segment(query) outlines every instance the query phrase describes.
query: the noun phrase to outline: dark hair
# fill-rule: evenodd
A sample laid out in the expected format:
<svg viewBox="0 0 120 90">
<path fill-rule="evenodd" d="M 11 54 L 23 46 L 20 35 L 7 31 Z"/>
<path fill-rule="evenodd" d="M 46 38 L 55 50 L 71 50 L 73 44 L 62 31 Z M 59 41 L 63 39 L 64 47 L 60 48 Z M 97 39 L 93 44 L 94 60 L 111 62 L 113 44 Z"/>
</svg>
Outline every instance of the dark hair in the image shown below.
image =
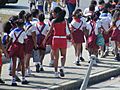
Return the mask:
<svg viewBox="0 0 120 90">
<path fill-rule="evenodd" d="M 16 26 L 16 23 L 14 23 L 18 20 L 18 16 L 12 16 L 9 18 L 9 22 L 10 22 L 12 26 Z"/>
<path fill-rule="evenodd" d="M 90 4 L 92 5 L 92 4 L 96 6 L 97 5 L 97 1 L 96 0 L 92 0 Z"/>
<path fill-rule="evenodd" d="M 20 27 L 24 25 L 24 21 L 22 19 L 18 19 L 16 22 L 17 26 Z"/>
<path fill-rule="evenodd" d="M 105 8 L 108 9 L 108 8 L 112 8 L 112 4 L 109 2 L 105 4 Z"/>
<path fill-rule="evenodd" d="M 103 13 L 108 13 L 109 11 L 108 10 L 104 8 L 103 11 Z"/>
<path fill-rule="evenodd" d="M 53 11 L 54 12 L 57 14 L 63 10 L 59 7 L 55 7 Z"/>
<path fill-rule="evenodd" d="M 33 16 L 31 15 L 33 14 L 27 13 L 25 16 L 26 21 L 29 21 L 29 18 Z"/>
<path fill-rule="evenodd" d="M 80 9 L 78 9 L 74 11 L 73 14 L 74 17 L 79 18 L 81 17 L 82 13 L 81 14 L 82 10 Z"/>
<path fill-rule="evenodd" d="M 37 9 L 32 9 L 31 12 L 32 16 L 35 17 L 38 15 L 39 15 L 39 10 Z"/>
<path fill-rule="evenodd" d="M 27 13 L 23 10 L 21 11 L 20 11 L 19 15 L 19 19 L 23 19 L 25 14 Z"/>
<path fill-rule="evenodd" d="M 99 0 L 98 2 L 101 6 L 101 4 L 105 4 L 105 1 L 103 0 Z"/>
<path fill-rule="evenodd" d="M 94 13 L 95 9 L 95 4 L 94 6 L 93 4 L 89 6 L 89 11 L 93 11 Z"/>
<path fill-rule="evenodd" d="M 119 1 L 120 0 L 112 0 L 117 4 Z"/>
<path fill-rule="evenodd" d="M 44 21 L 45 17 L 45 15 L 44 14 L 40 14 L 39 17 L 39 21 L 42 22 Z"/>
<path fill-rule="evenodd" d="M 3 32 L 4 32 L 8 34 L 9 34 L 12 27 L 11 23 L 8 21 L 4 23 L 3 26 Z"/>
<path fill-rule="evenodd" d="M 63 10 L 61 11 L 60 11 L 54 21 L 54 23 L 58 23 L 64 21 L 65 19 L 66 12 L 67 11 Z"/>
<path fill-rule="evenodd" d="M 112 3 L 113 3 L 113 0 L 110 0 L 107 2 Z"/>
</svg>

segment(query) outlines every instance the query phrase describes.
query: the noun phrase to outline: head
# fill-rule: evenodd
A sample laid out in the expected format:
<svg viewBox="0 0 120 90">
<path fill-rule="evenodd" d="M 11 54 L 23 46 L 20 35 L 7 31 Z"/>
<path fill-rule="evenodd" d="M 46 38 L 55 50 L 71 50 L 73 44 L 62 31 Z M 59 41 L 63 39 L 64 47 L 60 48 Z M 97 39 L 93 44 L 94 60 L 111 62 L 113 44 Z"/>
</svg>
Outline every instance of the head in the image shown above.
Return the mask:
<svg viewBox="0 0 120 90">
<path fill-rule="evenodd" d="M 100 0 L 98 1 L 99 5 L 104 5 L 105 3 L 105 1 L 104 0 Z"/>
<path fill-rule="evenodd" d="M 32 21 L 32 14 L 28 13 L 25 15 L 25 18 L 26 22 L 29 21 L 27 22 Z"/>
<path fill-rule="evenodd" d="M 40 14 L 39 16 L 39 20 L 40 22 L 44 22 L 45 16 L 44 14 Z"/>
<path fill-rule="evenodd" d="M 39 12 L 39 10 L 38 9 L 35 9 L 31 10 L 31 13 L 34 18 L 38 18 Z"/>
<path fill-rule="evenodd" d="M 53 18 L 56 18 L 58 13 L 62 11 L 63 10 L 59 7 L 55 7 L 52 13 Z"/>
<path fill-rule="evenodd" d="M 95 4 L 94 6 L 93 4 L 89 6 L 89 11 L 90 11 L 94 12 L 95 10 Z"/>
<path fill-rule="evenodd" d="M 82 15 L 82 10 L 80 9 L 78 9 L 73 12 L 73 17 L 78 18 L 80 18 Z"/>
<path fill-rule="evenodd" d="M 19 16 L 18 14 L 19 19 L 23 19 L 24 22 L 25 18 L 25 15 L 26 13 L 23 9 L 21 12 L 20 10 Z"/>
<path fill-rule="evenodd" d="M 9 18 L 9 21 L 12 27 L 13 28 L 17 27 L 16 22 L 18 20 L 18 16 L 13 16 Z"/>
<path fill-rule="evenodd" d="M 97 1 L 96 0 L 92 0 L 90 4 L 91 5 L 95 5 L 96 6 L 97 5 Z"/>
<path fill-rule="evenodd" d="M 17 27 L 22 28 L 23 28 L 24 24 L 24 21 L 21 19 L 19 19 L 16 21 Z"/>
<path fill-rule="evenodd" d="M 108 10 L 109 12 L 112 8 L 112 4 L 108 2 L 108 3 L 105 4 L 104 8 Z"/>
</svg>

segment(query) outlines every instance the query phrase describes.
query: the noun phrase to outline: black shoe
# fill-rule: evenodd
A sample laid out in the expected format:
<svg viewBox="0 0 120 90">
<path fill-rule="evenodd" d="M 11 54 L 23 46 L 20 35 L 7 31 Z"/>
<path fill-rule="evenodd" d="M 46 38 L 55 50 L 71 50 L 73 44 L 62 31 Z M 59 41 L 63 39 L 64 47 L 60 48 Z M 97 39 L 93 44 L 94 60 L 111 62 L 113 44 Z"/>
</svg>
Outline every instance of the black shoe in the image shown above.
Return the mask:
<svg viewBox="0 0 120 90">
<path fill-rule="evenodd" d="M 60 76 L 63 77 L 65 76 L 63 69 L 60 69 Z"/>
<path fill-rule="evenodd" d="M 86 60 L 82 57 L 80 57 L 81 62 L 82 61 L 84 61 Z"/>
<path fill-rule="evenodd" d="M 116 55 L 115 60 L 120 61 L 120 57 L 118 53 L 117 56 Z"/>
<path fill-rule="evenodd" d="M 79 66 L 80 66 L 80 61 L 76 61 L 76 65 Z"/>
<path fill-rule="evenodd" d="M 40 72 L 39 67 L 40 69 L 40 65 L 38 63 L 36 66 L 36 72 L 39 73 Z"/>
<path fill-rule="evenodd" d="M 15 80 L 18 82 L 21 82 L 20 78 L 17 76 L 15 76 Z"/>
<path fill-rule="evenodd" d="M 9 72 L 9 76 L 12 76 L 12 72 Z"/>
<path fill-rule="evenodd" d="M 42 68 L 40 68 L 40 71 L 44 71 L 44 69 Z"/>
<path fill-rule="evenodd" d="M 11 86 L 17 86 L 17 83 L 12 83 Z"/>
<path fill-rule="evenodd" d="M 0 83 L 2 84 L 6 83 L 1 79 L 0 78 Z"/>
<path fill-rule="evenodd" d="M 26 84 L 30 83 L 26 80 L 21 82 L 23 83 L 21 84 Z"/>
</svg>

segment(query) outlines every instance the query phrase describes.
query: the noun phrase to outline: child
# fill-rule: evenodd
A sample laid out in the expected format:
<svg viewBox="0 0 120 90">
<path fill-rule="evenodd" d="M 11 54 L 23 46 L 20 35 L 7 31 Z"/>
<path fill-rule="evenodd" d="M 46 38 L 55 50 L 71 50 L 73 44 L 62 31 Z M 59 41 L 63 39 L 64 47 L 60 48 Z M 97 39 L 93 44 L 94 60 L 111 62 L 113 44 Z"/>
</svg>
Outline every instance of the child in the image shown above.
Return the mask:
<svg viewBox="0 0 120 90">
<path fill-rule="evenodd" d="M 25 68 L 24 64 L 25 66 L 24 57 L 24 47 L 25 39 L 27 39 L 27 37 L 23 29 L 24 22 L 22 21 L 24 20 L 19 19 L 16 21 L 17 27 L 18 28 L 16 28 L 9 34 L 10 38 L 9 45 L 8 44 L 9 49 L 8 50 L 10 57 L 11 59 L 12 57 L 12 64 L 13 62 L 12 71 L 12 84 L 10 85 L 15 86 L 17 86 L 16 79 L 15 81 L 16 72 L 15 74 L 16 68 L 16 58 L 19 58 L 20 59 L 22 70 L 21 68 L 22 72 L 22 84 L 28 84 L 29 83 L 25 78 Z"/>
<path fill-rule="evenodd" d="M 26 75 L 30 76 L 29 75 L 31 74 L 30 65 L 29 66 L 30 62 L 30 59 L 32 52 L 34 48 L 37 48 L 36 33 L 36 30 L 35 26 L 34 26 L 29 22 L 32 21 L 32 15 L 33 14 L 27 13 L 25 17 L 26 21 L 25 26 L 25 30 L 27 37 L 28 37 L 26 41 L 27 41 L 25 45 L 25 54 L 26 68 Z"/>
<path fill-rule="evenodd" d="M 112 25 L 109 30 L 110 32 L 113 28 L 113 32 L 111 38 L 112 41 L 115 41 L 115 55 L 116 55 L 115 59 L 118 61 L 120 61 L 120 54 L 118 48 L 119 48 L 120 40 L 120 11 L 117 11 L 115 12 L 113 18 L 114 16 L 114 20 L 112 24 Z"/>
<path fill-rule="evenodd" d="M 77 9 L 73 14 L 73 19 L 71 23 L 71 30 L 73 38 L 72 41 L 74 46 L 76 58 L 75 64 L 78 65 L 80 65 L 80 59 L 81 57 L 80 58 L 81 54 L 81 47 L 83 42 L 85 42 L 84 38 L 84 34 L 83 31 L 82 31 L 85 26 L 82 20 L 80 20 L 81 15 L 80 11 L 82 10 Z"/>
<path fill-rule="evenodd" d="M 1 79 L 1 72 L 2 72 L 2 50 L 8 58 L 8 55 L 7 52 L 5 50 L 2 44 L 2 41 L 1 41 L 1 34 L 0 34 L 0 83 L 4 84 L 5 82 Z M 0 16 L 0 29 L 2 29 L 2 21 Z M 2 30 L 0 30 L 0 31 L 2 31 Z M 1 33 L 1 32 L 0 32 Z"/>
<path fill-rule="evenodd" d="M 36 34 L 37 32 L 37 42 L 40 54 L 40 61 L 37 62 L 40 62 L 40 69 L 38 68 L 37 72 L 42 71 L 44 71 L 43 66 L 43 60 L 45 55 L 46 47 L 44 47 L 42 43 L 44 39 L 47 34 L 47 33 L 49 30 L 49 26 L 48 25 L 44 23 L 45 15 L 44 14 L 40 14 L 39 17 L 39 21 L 41 21 L 36 24 L 37 29 Z M 39 64 L 38 63 L 38 65 L 39 65 Z"/>
</svg>

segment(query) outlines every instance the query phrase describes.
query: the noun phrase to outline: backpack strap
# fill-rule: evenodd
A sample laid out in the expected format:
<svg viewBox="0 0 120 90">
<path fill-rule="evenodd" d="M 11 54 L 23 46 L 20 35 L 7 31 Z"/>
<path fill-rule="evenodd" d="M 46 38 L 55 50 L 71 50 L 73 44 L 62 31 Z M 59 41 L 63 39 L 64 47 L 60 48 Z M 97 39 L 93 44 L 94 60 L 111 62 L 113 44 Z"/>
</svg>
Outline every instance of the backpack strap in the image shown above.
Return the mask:
<svg viewBox="0 0 120 90">
<path fill-rule="evenodd" d="M 40 35 L 44 29 L 46 25 L 47 24 L 43 24 L 42 29 L 41 27 L 41 31 L 38 27 L 38 24 L 37 26 L 37 30 L 39 31 Z"/>
<path fill-rule="evenodd" d="M 27 32 L 32 26 L 32 24 L 28 25 L 28 27 L 26 29 Z"/>
<path fill-rule="evenodd" d="M 73 28 L 77 30 L 78 29 L 80 29 L 83 24 L 83 21 L 81 21 L 81 23 L 79 27 L 80 28 L 76 28 L 72 25 Z"/>
</svg>

